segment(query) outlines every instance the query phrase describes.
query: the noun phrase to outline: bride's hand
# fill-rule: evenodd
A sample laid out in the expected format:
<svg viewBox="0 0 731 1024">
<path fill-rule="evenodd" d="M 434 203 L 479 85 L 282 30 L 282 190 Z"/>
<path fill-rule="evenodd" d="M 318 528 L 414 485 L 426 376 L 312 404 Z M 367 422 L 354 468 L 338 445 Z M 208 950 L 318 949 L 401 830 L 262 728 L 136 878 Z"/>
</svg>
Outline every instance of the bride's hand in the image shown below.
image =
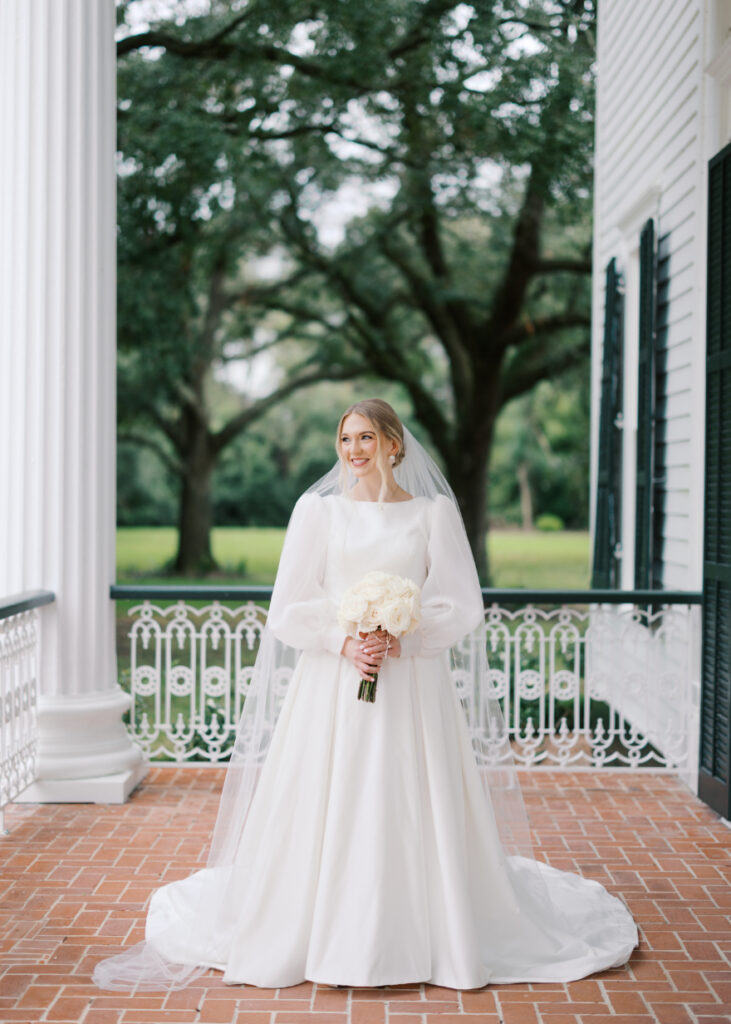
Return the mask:
<svg viewBox="0 0 731 1024">
<path fill-rule="evenodd" d="M 347 636 L 340 653 L 352 662 L 358 670 L 362 678 L 372 678 L 369 674 L 378 672 L 387 653 L 389 657 L 400 657 L 401 649 L 399 640 L 382 629 L 372 635 L 364 632 L 360 633 L 361 641 Z"/>
<path fill-rule="evenodd" d="M 364 647 L 366 652 L 382 659 L 387 656 L 390 657 L 400 657 L 401 651 L 401 647 L 399 639 L 390 634 L 385 630 L 378 630 L 372 635 L 365 633 L 359 634 L 363 637 L 368 637 L 364 641 Z"/>
<path fill-rule="evenodd" d="M 374 655 L 362 649 L 361 641 L 349 636 L 344 642 L 341 650 L 341 654 L 353 663 L 362 679 L 372 679 L 374 674 L 378 672 L 381 666 L 382 656 Z"/>
</svg>

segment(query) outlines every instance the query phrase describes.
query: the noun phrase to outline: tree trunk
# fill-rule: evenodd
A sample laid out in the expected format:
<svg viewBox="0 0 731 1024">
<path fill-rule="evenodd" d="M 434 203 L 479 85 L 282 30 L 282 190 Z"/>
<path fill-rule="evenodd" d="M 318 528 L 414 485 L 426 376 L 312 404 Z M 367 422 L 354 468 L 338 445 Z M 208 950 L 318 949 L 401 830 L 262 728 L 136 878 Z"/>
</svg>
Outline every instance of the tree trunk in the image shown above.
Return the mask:
<svg viewBox="0 0 731 1024">
<path fill-rule="evenodd" d="M 459 446 L 459 454 L 456 465 L 448 466 L 450 482 L 457 498 L 482 586 L 488 586 L 490 582 L 487 548 L 488 516 L 488 468 L 493 432 L 494 420 L 492 416 L 479 424 L 478 428 L 464 429 Z"/>
<path fill-rule="evenodd" d="M 526 463 L 520 462 L 517 468 L 517 477 L 519 486 L 522 527 L 525 530 L 533 530 L 533 504 L 528 467 Z"/>
<path fill-rule="evenodd" d="M 209 441 L 208 431 L 204 424 L 197 422 L 189 424 L 189 444 L 186 451 L 181 453 L 184 469 L 181 485 L 178 526 L 178 550 L 174 565 L 174 572 L 187 576 L 199 576 L 209 572 L 217 567 L 212 555 L 210 536 L 212 521 L 211 481 L 215 460 Z"/>
<path fill-rule="evenodd" d="M 489 585 L 489 568 L 487 552 L 487 507 L 486 496 L 487 488 L 486 457 L 480 466 L 475 464 L 470 472 L 460 480 L 453 478 L 452 484 L 459 502 L 467 533 L 474 557 L 480 582 L 484 586 Z"/>
</svg>

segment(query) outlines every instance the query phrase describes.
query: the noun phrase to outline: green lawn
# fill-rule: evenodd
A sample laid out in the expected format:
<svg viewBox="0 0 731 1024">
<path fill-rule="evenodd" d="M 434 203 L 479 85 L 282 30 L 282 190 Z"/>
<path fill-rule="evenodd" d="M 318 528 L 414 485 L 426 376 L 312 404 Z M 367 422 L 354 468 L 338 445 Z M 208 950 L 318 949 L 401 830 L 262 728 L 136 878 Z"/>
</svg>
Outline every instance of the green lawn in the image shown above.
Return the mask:
<svg viewBox="0 0 731 1024">
<path fill-rule="evenodd" d="M 489 533 L 488 548 L 493 585 L 502 588 L 525 587 L 539 589 L 588 589 L 590 582 L 589 562 L 590 558 L 589 533 L 584 531 L 539 532 L 535 531 L 527 532 L 516 530 L 496 530 Z"/>
<path fill-rule="evenodd" d="M 505 588 L 516 587 L 543 588 L 584 588 L 589 586 L 589 538 L 587 532 L 569 531 L 550 533 L 498 530 L 490 532 L 488 548 L 494 586 Z M 224 573 L 226 583 L 270 584 L 273 580 L 284 534 L 284 529 L 222 527 L 213 530 L 213 553 Z M 124 583 L 183 582 L 179 577 L 165 577 L 161 568 L 175 553 L 176 531 L 173 527 L 124 527 L 117 530 L 117 582 Z M 198 582 L 213 584 L 222 577 L 209 577 Z"/>
</svg>

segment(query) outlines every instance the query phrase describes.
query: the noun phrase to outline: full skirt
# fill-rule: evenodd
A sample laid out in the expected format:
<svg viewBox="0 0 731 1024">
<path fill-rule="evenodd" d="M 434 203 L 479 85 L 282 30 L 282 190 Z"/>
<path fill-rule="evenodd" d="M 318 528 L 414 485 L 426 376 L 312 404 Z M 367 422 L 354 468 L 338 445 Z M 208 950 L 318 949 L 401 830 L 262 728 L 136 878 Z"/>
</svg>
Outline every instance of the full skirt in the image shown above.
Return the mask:
<svg viewBox="0 0 731 1024">
<path fill-rule="evenodd" d="M 422 981 L 455 989 L 478 988 L 490 983 L 567 982 L 626 962 L 639 939 L 636 926 L 626 906 L 599 883 L 525 857 L 506 856 L 472 750 L 465 718 L 445 661 L 440 658 L 390 659 L 382 667 L 374 704 L 357 700 L 358 677 L 351 663 L 326 651 L 302 653 L 292 677 L 233 864 L 226 868 L 208 868 L 154 891 L 147 918 L 146 938 L 163 956 L 178 963 L 208 965 L 224 972 L 224 981 L 274 988 L 310 981 L 343 986 L 378 986 Z"/>
</svg>

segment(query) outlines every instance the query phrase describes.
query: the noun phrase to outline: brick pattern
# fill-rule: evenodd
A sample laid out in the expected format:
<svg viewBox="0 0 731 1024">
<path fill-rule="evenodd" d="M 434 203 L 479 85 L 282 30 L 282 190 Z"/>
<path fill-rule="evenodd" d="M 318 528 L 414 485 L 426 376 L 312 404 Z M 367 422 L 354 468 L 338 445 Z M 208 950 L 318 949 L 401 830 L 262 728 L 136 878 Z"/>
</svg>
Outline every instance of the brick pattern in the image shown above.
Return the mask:
<svg viewBox="0 0 731 1024">
<path fill-rule="evenodd" d="M 83 1024 L 462 1024 L 466 1021 L 513 1024 L 730 1024 L 731 1012 L 731 830 L 678 780 L 661 774 L 532 771 L 520 777 L 534 832 L 535 855 L 556 866 L 597 880 L 626 901 L 640 929 L 640 944 L 628 964 L 572 983 L 498 985 L 463 992 L 421 984 L 372 989 L 334 989 L 309 983 L 278 990 L 223 985 L 219 972 L 210 971 L 186 989 L 166 995 L 99 992 L 89 973 L 98 959 L 142 937 L 146 903 L 151 891 L 162 883 L 186 875 L 204 863 L 223 776 L 222 768 L 156 766 L 125 806 L 61 805 L 17 805 L 7 810 L 8 835 L 0 839 L 0 1022 L 79 1022 Z"/>
</svg>

